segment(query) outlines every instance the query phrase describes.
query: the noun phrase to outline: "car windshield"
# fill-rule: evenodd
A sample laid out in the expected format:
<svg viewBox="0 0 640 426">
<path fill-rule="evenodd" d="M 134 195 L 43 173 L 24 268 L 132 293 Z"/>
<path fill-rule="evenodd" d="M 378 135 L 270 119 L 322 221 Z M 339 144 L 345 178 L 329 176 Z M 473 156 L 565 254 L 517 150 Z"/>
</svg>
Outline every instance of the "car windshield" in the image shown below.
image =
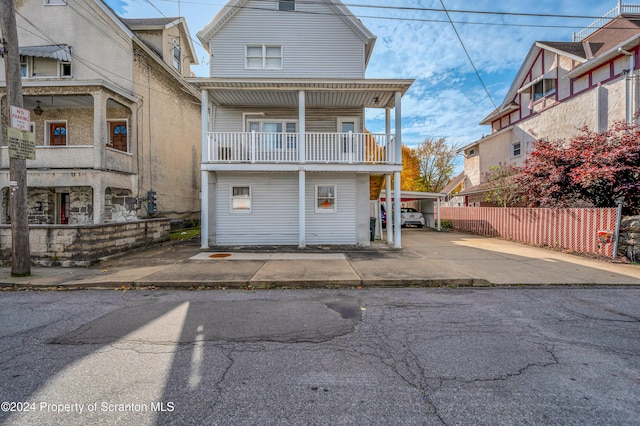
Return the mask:
<svg viewBox="0 0 640 426">
<path fill-rule="evenodd" d="M 403 213 L 413 213 L 418 211 L 414 208 L 402 208 L 401 211 Z"/>
</svg>

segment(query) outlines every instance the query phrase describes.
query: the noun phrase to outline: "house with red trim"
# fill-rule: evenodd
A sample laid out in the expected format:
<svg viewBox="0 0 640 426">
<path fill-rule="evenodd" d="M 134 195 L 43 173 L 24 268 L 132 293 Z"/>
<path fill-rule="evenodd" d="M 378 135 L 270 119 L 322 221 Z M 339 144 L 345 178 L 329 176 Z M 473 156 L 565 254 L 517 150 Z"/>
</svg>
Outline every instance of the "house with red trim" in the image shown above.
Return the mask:
<svg viewBox="0 0 640 426">
<path fill-rule="evenodd" d="M 555 41 L 536 41 L 529 50 L 507 94 L 501 104 L 479 123 L 492 126 L 490 134 L 461 148 L 459 152 L 464 155 L 465 189 L 456 195 L 465 197 L 465 206 L 484 206 L 485 177 L 492 166 L 519 166 L 529 157 L 535 140 L 544 138 L 555 139 L 570 138 L 586 127 L 594 131 L 605 131 L 613 122 L 625 120 L 631 122 L 638 107 L 638 85 L 640 41 L 640 5 L 623 5 L 620 1 L 616 7 L 588 27 L 574 34 L 571 42 Z"/>
</svg>

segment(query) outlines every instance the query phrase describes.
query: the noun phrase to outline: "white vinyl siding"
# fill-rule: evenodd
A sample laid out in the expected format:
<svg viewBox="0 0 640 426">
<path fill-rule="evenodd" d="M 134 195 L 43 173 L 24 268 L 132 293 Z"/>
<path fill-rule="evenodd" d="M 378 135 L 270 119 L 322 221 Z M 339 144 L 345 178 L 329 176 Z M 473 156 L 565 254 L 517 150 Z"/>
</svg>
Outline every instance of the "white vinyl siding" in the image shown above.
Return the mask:
<svg viewBox="0 0 640 426">
<path fill-rule="evenodd" d="M 296 13 L 277 11 L 273 2 L 251 1 L 217 32 L 209 43 L 212 58 L 210 66 L 210 77 L 294 77 L 341 78 L 364 78 L 364 42 L 328 5 L 321 2 L 302 2 L 296 5 Z M 246 69 L 246 49 L 246 45 L 282 45 L 282 69 Z"/>
<path fill-rule="evenodd" d="M 217 189 L 216 218 L 216 245 L 265 245 L 270 244 L 293 245 L 298 245 L 298 173 L 260 173 L 250 174 L 228 173 L 218 173 Z M 251 187 L 251 212 L 240 214 L 231 211 L 231 187 Z"/>
<path fill-rule="evenodd" d="M 251 131 L 248 126 L 243 127 L 243 112 L 250 112 L 258 114 L 246 116 L 248 121 L 268 121 L 297 122 L 298 118 L 298 109 L 293 109 L 262 107 L 253 107 L 248 109 L 224 107 L 220 107 L 216 106 L 214 111 L 215 121 L 214 131 L 227 132 L 232 132 Z M 362 112 L 362 108 L 333 108 L 329 109 L 315 108 L 310 108 L 306 110 L 306 132 L 324 132 L 333 133 L 337 131 L 337 127 L 338 117 L 351 116 L 359 117 L 359 128 L 355 131 L 358 133 L 363 132 L 361 124 L 363 120 Z"/>
<path fill-rule="evenodd" d="M 306 212 L 306 243 L 311 245 L 324 244 L 357 244 L 356 230 L 357 226 L 357 183 L 355 174 L 313 173 L 307 173 L 306 186 L 306 200 L 305 204 Z M 316 186 L 336 185 L 336 213 L 316 212 Z"/>
</svg>

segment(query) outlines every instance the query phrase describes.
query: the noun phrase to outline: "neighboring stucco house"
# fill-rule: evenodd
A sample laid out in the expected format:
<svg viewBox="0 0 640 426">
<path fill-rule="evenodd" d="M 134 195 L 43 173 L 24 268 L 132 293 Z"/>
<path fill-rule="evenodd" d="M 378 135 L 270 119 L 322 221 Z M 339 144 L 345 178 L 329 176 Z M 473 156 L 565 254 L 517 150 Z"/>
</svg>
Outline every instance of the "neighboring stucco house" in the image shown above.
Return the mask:
<svg viewBox="0 0 640 426">
<path fill-rule="evenodd" d="M 28 218 L 30 224 L 97 224 L 135 220 L 151 216 L 160 216 L 178 220 L 199 219 L 200 94 L 184 80 L 192 75 L 189 67 L 197 61 L 184 18 L 138 19 L 121 19 L 100 0 L 29 0 L 16 3 L 16 9 L 24 101 L 24 107 L 29 110 L 36 142 L 36 160 L 27 160 Z M 2 202 L 0 223 L 9 223 L 9 160 L 6 129 L 8 121 L 4 60 L 0 60 L 1 131 L 0 136 L 0 198 Z M 153 191 L 157 200 L 155 207 L 150 203 L 149 191 Z"/>
<path fill-rule="evenodd" d="M 594 131 L 604 131 L 615 121 L 631 121 L 637 109 L 639 93 L 638 87 L 640 40 L 640 6 L 620 4 L 617 7 L 585 29 L 574 34 L 572 42 L 538 41 L 533 44 L 501 105 L 479 123 L 492 126 L 490 134 L 464 147 L 460 151 L 464 156 L 465 189 L 457 196 L 466 196 L 466 205 L 484 205 L 484 179 L 492 166 L 522 165 L 533 149 L 532 142 L 544 138 L 554 139 L 569 138 L 577 134 L 585 126 Z"/>
<path fill-rule="evenodd" d="M 197 35 L 210 54 L 210 77 L 188 80 L 201 90 L 203 123 L 202 134 L 202 246 L 275 244 L 296 246 L 335 244 L 370 245 L 370 217 L 375 215 L 379 193 L 386 181 L 387 193 L 391 193 L 389 176 L 393 175 L 397 219 L 393 232 L 395 246 L 400 248 L 401 99 L 414 80 L 365 79 L 365 72 L 376 38 L 339 0 L 300 1 L 287 0 L 231 0 Z M 365 125 L 365 108 L 381 108 L 386 110 L 386 132 L 379 134 L 367 133 Z M 395 130 L 391 131 L 391 108 L 395 113 Z"/>
</svg>

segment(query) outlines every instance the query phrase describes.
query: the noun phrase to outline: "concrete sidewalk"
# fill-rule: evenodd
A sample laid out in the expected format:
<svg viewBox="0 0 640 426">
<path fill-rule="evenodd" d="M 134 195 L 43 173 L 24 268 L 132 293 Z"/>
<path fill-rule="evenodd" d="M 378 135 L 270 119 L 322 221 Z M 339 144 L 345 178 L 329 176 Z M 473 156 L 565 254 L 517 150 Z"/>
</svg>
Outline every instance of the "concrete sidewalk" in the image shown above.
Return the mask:
<svg viewBox="0 0 640 426">
<path fill-rule="evenodd" d="M 338 247 L 314 247 L 302 250 L 291 247 L 250 248 L 244 247 L 213 248 L 203 252 L 196 241 L 166 244 L 110 258 L 88 268 L 32 267 L 32 276 L 23 278 L 10 277 L 10 268 L 0 268 L 0 286 L 7 288 L 107 288 L 136 287 L 203 288 L 335 287 L 340 286 L 478 286 L 503 285 L 640 285 L 640 266 L 602 261 L 523 245 L 496 239 L 451 232 L 438 232 L 426 229 L 405 229 L 402 234 L 403 250 L 396 250 L 378 241 L 370 248 Z"/>
</svg>

